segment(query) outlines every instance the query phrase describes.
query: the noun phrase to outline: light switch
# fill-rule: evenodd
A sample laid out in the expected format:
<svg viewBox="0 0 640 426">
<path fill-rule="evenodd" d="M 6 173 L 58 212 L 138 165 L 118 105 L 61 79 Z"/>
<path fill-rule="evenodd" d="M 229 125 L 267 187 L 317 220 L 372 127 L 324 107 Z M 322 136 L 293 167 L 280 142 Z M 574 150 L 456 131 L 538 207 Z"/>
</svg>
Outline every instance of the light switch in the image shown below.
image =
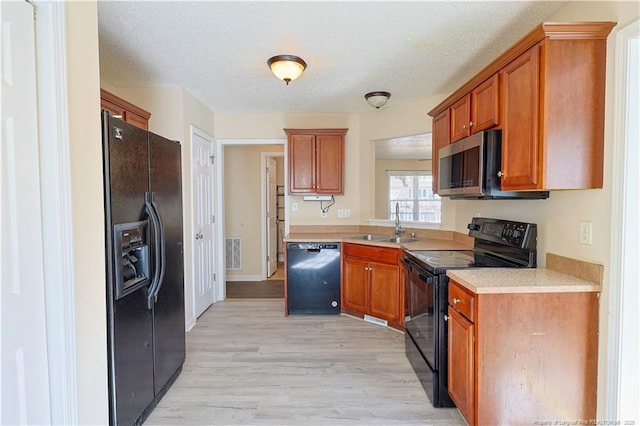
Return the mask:
<svg viewBox="0 0 640 426">
<path fill-rule="evenodd" d="M 580 233 L 579 238 L 579 243 L 586 245 L 592 245 L 592 221 L 580 221 L 579 232 Z"/>
<path fill-rule="evenodd" d="M 337 213 L 337 217 L 340 218 L 350 218 L 351 215 L 350 210 L 351 209 L 338 209 Z"/>
</svg>

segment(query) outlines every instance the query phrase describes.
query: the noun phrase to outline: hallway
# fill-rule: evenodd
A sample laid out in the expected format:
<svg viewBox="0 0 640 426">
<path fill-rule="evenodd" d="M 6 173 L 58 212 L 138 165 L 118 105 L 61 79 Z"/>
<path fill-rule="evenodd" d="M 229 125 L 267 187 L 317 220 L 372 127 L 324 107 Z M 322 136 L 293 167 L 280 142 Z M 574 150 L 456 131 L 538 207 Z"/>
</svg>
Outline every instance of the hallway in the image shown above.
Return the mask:
<svg viewBox="0 0 640 426">
<path fill-rule="evenodd" d="M 226 295 L 227 299 L 269 298 L 284 298 L 284 264 L 279 262 L 276 272 L 266 280 L 262 281 L 226 281 Z"/>
</svg>

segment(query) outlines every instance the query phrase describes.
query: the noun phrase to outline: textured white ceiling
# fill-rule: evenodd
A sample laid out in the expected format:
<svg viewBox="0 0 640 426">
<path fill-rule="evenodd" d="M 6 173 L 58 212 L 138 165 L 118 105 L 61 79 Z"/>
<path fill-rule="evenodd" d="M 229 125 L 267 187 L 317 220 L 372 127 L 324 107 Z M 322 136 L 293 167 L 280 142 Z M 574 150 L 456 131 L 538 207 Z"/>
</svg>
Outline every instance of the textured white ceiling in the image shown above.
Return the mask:
<svg viewBox="0 0 640 426">
<path fill-rule="evenodd" d="M 300 112 L 305 113 L 362 112 L 372 109 L 364 99 L 364 93 L 385 89 L 392 94 L 387 106 L 441 94 L 445 97 L 491 61 L 504 50 L 561 7 L 564 1 L 421 1 L 395 2 L 377 1 L 359 2 L 291 1 L 287 2 L 205 1 L 196 2 L 98 1 L 101 79 L 117 86 L 183 86 L 213 111 L 238 112 Z M 287 86 L 273 76 L 266 64 L 268 58 L 278 54 L 296 54 L 307 62 L 308 68 L 300 78 Z"/>
<path fill-rule="evenodd" d="M 376 159 L 393 159 L 426 160 L 432 158 L 432 133 L 421 134 L 387 139 L 382 139 L 374 141 Z"/>
</svg>

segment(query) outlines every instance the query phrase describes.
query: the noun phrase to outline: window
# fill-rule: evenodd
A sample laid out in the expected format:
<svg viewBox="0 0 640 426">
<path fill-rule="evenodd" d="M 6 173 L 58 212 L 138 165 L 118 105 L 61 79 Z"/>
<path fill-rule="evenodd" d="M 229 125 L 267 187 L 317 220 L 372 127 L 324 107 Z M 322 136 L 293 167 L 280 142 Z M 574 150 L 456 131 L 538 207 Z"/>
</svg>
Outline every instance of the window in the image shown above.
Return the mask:
<svg viewBox="0 0 640 426">
<path fill-rule="evenodd" d="M 398 203 L 399 211 L 399 219 L 402 221 L 415 221 L 433 223 L 441 223 L 441 201 L 439 196 L 432 191 L 432 177 L 430 172 L 418 171 L 388 171 L 389 193 L 389 219 L 395 220 L 396 216 L 396 203 Z"/>
</svg>

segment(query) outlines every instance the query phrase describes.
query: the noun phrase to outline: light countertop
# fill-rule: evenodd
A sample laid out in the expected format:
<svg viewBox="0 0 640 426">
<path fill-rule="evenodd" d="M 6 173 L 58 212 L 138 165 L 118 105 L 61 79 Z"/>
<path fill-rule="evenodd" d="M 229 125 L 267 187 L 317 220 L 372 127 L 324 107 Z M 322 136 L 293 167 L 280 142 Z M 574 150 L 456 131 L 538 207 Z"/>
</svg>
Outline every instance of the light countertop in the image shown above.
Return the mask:
<svg viewBox="0 0 640 426">
<path fill-rule="evenodd" d="M 470 246 L 454 240 L 434 238 L 422 238 L 418 237 L 418 241 L 400 244 L 387 241 L 365 240 L 357 237 L 361 234 L 350 232 L 352 233 L 293 233 L 287 234 L 284 238 L 284 242 L 334 242 L 353 243 L 385 247 L 404 248 L 410 250 L 469 250 Z M 394 237 L 390 233 L 389 238 Z M 402 237 L 408 237 L 404 233 Z"/>
<path fill-rule="evenodd" d="M 484 268 L 479 269 L 447 270 L 447 276 L 476 294 L 525 293 L 548 293 L 571 292 L 598 292 L 602 290 L 600 285 L 583 280 L 558 272 L 547 269 L 521 269 L 499 268 Z"/>
</svg>

